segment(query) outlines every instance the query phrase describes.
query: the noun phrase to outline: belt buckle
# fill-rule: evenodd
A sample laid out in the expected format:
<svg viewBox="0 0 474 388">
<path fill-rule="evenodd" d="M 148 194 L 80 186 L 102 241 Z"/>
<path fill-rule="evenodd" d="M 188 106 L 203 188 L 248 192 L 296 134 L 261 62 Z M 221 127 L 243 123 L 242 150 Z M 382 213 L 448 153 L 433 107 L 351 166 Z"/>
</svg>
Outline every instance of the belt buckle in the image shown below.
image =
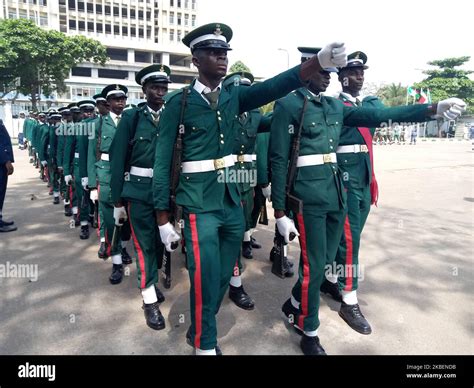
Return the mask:
<svg viewBox="0 0 474 388">
<path fill-rule="evenodd" d="M 224 158 L 214 159 L 214 166 L 215 170 L 217 170 L 225 168 L 225 162 Z"/>
<path fill-rule="evenodd" d="M 368 153 L 368 149 L 367 145 L 361 145 L 360 147 L 360 151 L 366 153 Z"/>
<path fill-rule="evenodd" d="M 332 159 L 330 154 L 324 154 L 323 156 L 323 160 L 325 164 L 328 163 L 332 163 Z"/>
<path fill-rule="evenodd" d="M 242 163 L 246 162 L 245 161 L 244 155 L 238 155 L 237 158 L 238 162 Z"/>
</svg>

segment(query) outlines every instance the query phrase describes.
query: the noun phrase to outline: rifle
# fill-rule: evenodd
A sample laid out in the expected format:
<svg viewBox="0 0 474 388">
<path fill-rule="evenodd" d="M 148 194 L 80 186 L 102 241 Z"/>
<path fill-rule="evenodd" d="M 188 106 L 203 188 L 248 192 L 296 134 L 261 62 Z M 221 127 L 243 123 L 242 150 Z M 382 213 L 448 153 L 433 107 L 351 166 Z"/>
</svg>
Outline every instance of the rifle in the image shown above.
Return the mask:
<svg viewBox="0 0 474 388">
<path fill-rule="evenodd" d="M 259 224 L 266 225 L 268 225 L 268 217 L 266 203 L 266 198 L 264 198 L 264 202 L 260 209 L 259 218 Z"/>
<path fill-rule="evenodd" d="M 286 210 L 291 211 L 293 215 L 300 214 L 303 212 L 303 201 L 291 194 L 292 189 L 296 178 L 297 168 L 297 162 L 299 155 L 302 128 L 307 106 L 308 100 L 305 96 L 298 130 L 294 135 L 291 148 L 289 162 L 289 167 L 286 186 Z M 274 246 L 269 257 L 273 262 L 272 269 L 272 273 L 281 278 L 285 278 L 289 272 L 290 269 L 288 261 L 284 254 L 284 239 L 279 232 L 277 226 L 275 231 Z M 290 233 L 290 241 L 296 237 L 294 233 Z"/>
<path fill-rule="evenodd" d="M 182 230 L 184 228 L 183 211 L 182 207 L 176 203 L 176 192 L 180 177 L 183 152 L 183 137 L 185 132 L 184 119 L 184 115 L 187 103 L 188 92 L 190 92 L 189 87 L 185 87 L 182 92 L 180 116 L 176 141 L 174 146 L 170 180 L 170 222 L 174 227 L 177 223 Z M 163 260 L 164 270 L 164 287 L 168 289 L 171 285 L 171 255 L 165 248 Z M 178 243 L 172 243 L 172 249 L 177 249 Z"/>
</svg>

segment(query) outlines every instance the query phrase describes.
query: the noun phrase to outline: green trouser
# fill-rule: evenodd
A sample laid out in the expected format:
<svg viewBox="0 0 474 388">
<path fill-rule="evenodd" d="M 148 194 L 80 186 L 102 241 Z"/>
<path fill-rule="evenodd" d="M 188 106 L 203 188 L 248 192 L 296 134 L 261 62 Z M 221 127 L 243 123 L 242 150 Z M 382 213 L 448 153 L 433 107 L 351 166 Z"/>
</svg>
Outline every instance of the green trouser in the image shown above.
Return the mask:
<svg viewBox="0 0 474 388">
<path fill-rule="evenodd" d="M 162 260 L 164 252 L 164 246 L 161 241 L 159 230 L 156 223 L 154 207 L 153 204 L 150 204 L 136 200 L 138 201 L 129 201 L 128 206 L 128 212 L 132 237 L 136 253 L 138 258 L 137 263 L 138 287 L 143 290 L 159 282 L 158 270 Z"/>
<path fill-rule="evenodd" d="M 74 197 L 75 201 L 73 206 L 77 206 L 78 208 L 79 219 L 81 223 L 88 222 L 89 216 L 89 200 L 83 200 L 83 198 L 86 194 L 83 188 L 81 183 L 81 179 L 79 169 L 79 160 L 75 158 L 74 165 L 74 179 L 75 193 Z"/>
<path fill-rule="evenodd" d="M 117 243 L 112 248 L 111 244 L 113 239 L 113 234 L 115 226 L 115 220 L 113 216 L 114 210 L 114 205 L 110 198 L 110 186 L 106 184 L 101 183 L 99 186 L 99 207 L 101 210 L 102 217 L 101 218 L 101 229 L 103 226 L 104 232 L 104 236 L 106 241 L 107 247 L 107 256 L 110 257 L 121 254 L 121 238 L 117 238 Z"/>
<path fill-rule="evenodd" d="M 252 228 L 252 212 L 254 203 L 253 202 L 254 192 L 252 187 L 251 189 L 245 192 L 241 192 L 241 200 L 245 222 L 245 228 L 244 233 Z M 233 276 L 240 276 L 243 268 L 242 264 L 241 255 L 239 251 L 233 272 Z"/>
<path fill-rule="evenodd" d="M 189 274 L 191 286 L 190 294 L 191 316 L 191 334 L 194 347 L 204 350 L 214 349 L 217 343 L 217 337 L 216 316 L 229 284 L 236 258 L 239 252 L 245 225 L 242 208 L 232 203 L 230 197 L 226 194 L 225 209 L 195 214 L 184 209 L 184 216 L 185 226 L 184 231 L 187 253 Z"/>
<path fill-rule="evenodd" d="M 266 199 L 263 195 L 261 186 L 257 185 L 254 189 L 254 203 L 251 215 L 251 228 L 256 228 L 262 206 L 266 205 Z"/>
<path fill-rule="evenodd" d="M 360 237 L 370 211 L 371 201 L 370 186 L 367 186 L 361 189 L 348 188 L 347 195 L 347 214 L 344 225 L 344 229 L 337 253 L 336 258 L 336 273 L 338 276 L 339 289 L 345 291 L 355 291 L 358 287 L 359 259 Z"/>
<path fill-rule="evenodd" d="M 295 323 L 300 328 L 305 331 L 315 331 L 319 326 L 320 287 L 323 282 L 326 264 L 330 264 L 334 261 L 343 230 L 344 220 L 346 213 L 345 209 L 333 211 L 324 211 L 312 208 L 304 208 L 303 214 L 299 214 L 294 218 L 300 235 L 299 239 L 301 250 L 298 279 L 292 290 L 292 295 L 300 304 L 300 309 L 301 313 Z"/>
<path fill-rule="evenodd" d="M 52 187 L 54 193 L 59 193 L 60 189 L 59 181 L 60 177 L 57 168 L 53 168 L 53 160 L 49 158 L 48 162 L 48 166 L 49 178 L 50 187 Z"/>
</svg>

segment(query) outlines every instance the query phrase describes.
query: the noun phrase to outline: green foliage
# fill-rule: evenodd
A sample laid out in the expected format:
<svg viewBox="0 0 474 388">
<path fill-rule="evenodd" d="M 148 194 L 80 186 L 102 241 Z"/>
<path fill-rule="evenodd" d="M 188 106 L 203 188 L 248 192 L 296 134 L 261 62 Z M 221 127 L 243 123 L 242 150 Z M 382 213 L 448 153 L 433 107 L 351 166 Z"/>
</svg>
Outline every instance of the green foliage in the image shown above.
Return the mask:
<svg viewBox="0 0 474 388">
<path fill-rule="evenodd" d="M 468 105 L 468 113 L 474 113 L 474 81 L 467 77 L 473 72 L 469 70 L 457 69 L 456 67 L 461 66 L 469 60 L 470 56 L 462 56 L 464 57 L 449 58 L 431 61 L 427 64 L 440 67 L 437 69 L 423 71 L 428 77 L 419 83 L 413 85 L 417 88 L 430 89 L 432 102 L 436 102 L 451 97 L 457 97 L 464 100 Z"/>
<path fill-rule="evenodd" d="M 230 67 L 230 73 L 239 72 L 247 72 L 251 73 L 251 70 L 240 60 L 236 62 Z"/>
<path fill-rule="evenodd" d="M 407 88 L 400 83 L 398 84 L 392 83 L 388 85 L 384 85 L 377 90 L 376 94 L 382 101 L 385 105 L 390 107 L 394 106 L 405 105 L 406 101 Z"/>
<path fill-rule="evenodd" d="M 106 48 L 97 41 L 81 36 L 70 37 L 58 31 L 40 29 L 32 21 L 23 19 L 8 19 L 0 21 L 0 79 L 5 93 L 14 89 L 26 95 L 30 95 L 34 108 L 41 92 L 46 95 L 50 95 L 53 91 L 65 92 L 65 80 L 69 75 L 71 68 L 82 62 L 90 61 L 104 65 L 107 61 Z M 15 80 L 19 80 L 19 85 L 14 86 Z"/>
</svg>

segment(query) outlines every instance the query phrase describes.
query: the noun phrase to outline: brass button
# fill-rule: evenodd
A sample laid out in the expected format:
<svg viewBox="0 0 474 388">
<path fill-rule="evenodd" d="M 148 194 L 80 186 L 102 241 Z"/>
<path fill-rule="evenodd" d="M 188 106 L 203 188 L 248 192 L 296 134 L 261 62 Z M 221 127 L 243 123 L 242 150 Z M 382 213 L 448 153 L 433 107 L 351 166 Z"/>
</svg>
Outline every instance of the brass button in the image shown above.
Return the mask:
<svg viewBox="0 0 474 388">
<path fill-rule="evenodd" d="M 225 136 L 222 134 L 220 134 L 220 137 L 223 138 Z"/>
<path fill-rule="evenodd" d="M 218 117 L 218 120 L 221 121 L 222 120 L 221 117 Z"/>
</svg>

